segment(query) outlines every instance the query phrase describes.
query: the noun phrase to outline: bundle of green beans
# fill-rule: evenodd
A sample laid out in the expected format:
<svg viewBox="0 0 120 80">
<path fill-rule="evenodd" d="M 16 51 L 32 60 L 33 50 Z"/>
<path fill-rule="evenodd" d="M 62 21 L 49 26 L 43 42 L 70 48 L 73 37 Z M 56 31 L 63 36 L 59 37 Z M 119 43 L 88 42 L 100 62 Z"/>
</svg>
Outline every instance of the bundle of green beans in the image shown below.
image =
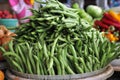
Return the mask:
<svg viewBox="0 0 120 80">
<path fill-rule="evenodd" d="M 24 73 L 34 74 L 45 75 L 58 75 L 73 74 L 77 74 L 89 72 L 97 70 L 102 68 L 106 66 L 114 59 L 120 54 L 119 48 L 119 44 L 117 45 L 108 41 L 108 39 L 104 38 L 101 34 L 101 33 L 92 28 L 92 26 L 85 20 L 79 17 L 77 12 L 76 9 L 72 9 L 67 7 L 58 1 L 56 0 L 48 0 L 45 2 L 39 2 L 46 5 L 40 7 L 38 11 L 32 9 L 31 11 L 33 12 L 33 16 L 29 17 L 30 22 L 26 23 L 22 25 L 17 29 L 16 33 L 18 36 L 12 41 L 8 44 L 8 50 L 6 50 L 2 47 L 0 47 L 0 48 L 3 53 L 4 58 L 7 60 L 11 68 L 17 71 Z"/>
<path fill-rule="evenodd" d="M 56 0 L 47 0 L 46 4 L 44 1 L 45 6 L 39 8 L 39 10 L 37 10 L 31 9 L 31 10 L 33 14 L 33 16 L 30 16 L 28 19 L 31 21 L 28 23 L 26 23 L 22 25 L 16 30 L 16 34 L 19 35 L 15 38 L 17 39 L 21 42 L 26 41 L 34 42 L 39 41 L 39 39 L 40 37 L 45 39 L 46 40 L 50 40 L 50 38 L 54 39 L 54 37 L 56 37 L 60 35 L 64 37 L 66 37 L 68 35 L 72 36 L 82 34 L 80 33 L 85 31 L 85 30 L 89 31 L 92 27 L 86 20 L 80 18 L 78 14 L 78 10 L 66 7 L 66 6 Z M 44 2 L 39 2 L 42 3 Z"/>
</svg>

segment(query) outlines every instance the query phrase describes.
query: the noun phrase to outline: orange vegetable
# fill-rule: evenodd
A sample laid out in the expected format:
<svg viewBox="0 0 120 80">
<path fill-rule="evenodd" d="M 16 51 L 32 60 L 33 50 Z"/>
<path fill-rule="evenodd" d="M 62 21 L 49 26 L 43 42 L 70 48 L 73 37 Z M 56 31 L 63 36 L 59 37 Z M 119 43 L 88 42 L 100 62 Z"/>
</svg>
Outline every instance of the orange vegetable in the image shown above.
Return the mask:
<svg viewBox="0 0 120 80">
<path fill-rule="evenodd" d="M 4 45 L 4 47 L 7 51 L 8 47 L 7 45 L 6 45 L 9 41 L 13 39 L 12 37 L 17 35 L 15 34 L 14 33 L 9 31 L 5 26 L 1 25 L 0 26 L 0 46 Z M 2 52 L 0 50 L 0 61 L 4 60 L 2 56 Z M 1 80 L 1 79 L 0 78 L 0 80 Z"/>
<path fill-rule="evenodd" d="M 119 19 L 120 17 L 120 13 L 118 13 Z"/>
<path fill-rule="evenodd" d="M 3 71 L 0 70 L 0 80 L 4 80 L 5 76 L 3 72 Z"/>
<path fill-rule="evenodd" d="M 14 33 L 9 31 L 5 26 L 1 25 L 0 26 L 0 45 L 8 43 L 12 38 L 14 36 L 16 36 L 16 34 L 14 34 Z"/>
<path fill-rule="evenodd" d="M 1 39 L 4 35 L 4 34 L 3 30 L 0 30 L 0 37 Z"/>
<path fill-rule="evenodd" d="M 13 38 L 9 37 L 5 37 L 1 39 L 1 43 L 4 44 L 6 44 Z"/>
<path fill-rule="evenodd" d="M 115 36 L 115 35 L 110 32 L 106 33 L 104 33 L 104 36 L 108 38 L 111 42 L 114 42 L 119 40 L 119 38 Z"/>
<path fill-rule="evenodd" d="M 4 34 L 5 33 L 9 30 L 3 25 L 0 25 L 0 30 L 3 30 Z"/>
<path fill-rule="evenodd" d="M 107 12 L 115 19 L 120 22 L 120 18 L 117 13 L 111 10 Z"/>
</svg>

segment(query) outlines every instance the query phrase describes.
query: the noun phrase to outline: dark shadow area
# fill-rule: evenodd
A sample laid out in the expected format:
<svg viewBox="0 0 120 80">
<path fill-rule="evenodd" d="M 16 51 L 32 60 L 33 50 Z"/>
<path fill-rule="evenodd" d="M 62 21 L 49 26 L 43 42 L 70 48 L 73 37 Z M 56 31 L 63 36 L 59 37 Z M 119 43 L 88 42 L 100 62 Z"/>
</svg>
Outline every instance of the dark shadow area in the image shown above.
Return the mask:
<svg viewBox="0 0 120 80">
<path fill-rule="evenodd" d="M 120 80 L 120 72 L 114 72 L 114 74 L 108 79 L 106 80 Z"/>
</svg>

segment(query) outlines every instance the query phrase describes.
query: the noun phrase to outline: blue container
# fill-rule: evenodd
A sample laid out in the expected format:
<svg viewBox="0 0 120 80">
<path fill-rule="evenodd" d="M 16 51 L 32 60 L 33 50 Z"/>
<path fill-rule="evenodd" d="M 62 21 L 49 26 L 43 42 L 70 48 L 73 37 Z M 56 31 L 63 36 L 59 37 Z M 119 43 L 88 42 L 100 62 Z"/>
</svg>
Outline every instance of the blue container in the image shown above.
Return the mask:
<svg viewBox="0 0 120 80">
<path fill-rule="evenodd" d="M 7 28 L 13 32 L 16 31 L 12 29 L 15 29 L 18 25 L 18 20 L 16 19 L 0 19 L 0 25 L 3 25 L 7 27 L 5 28 Z"/>
</svg>

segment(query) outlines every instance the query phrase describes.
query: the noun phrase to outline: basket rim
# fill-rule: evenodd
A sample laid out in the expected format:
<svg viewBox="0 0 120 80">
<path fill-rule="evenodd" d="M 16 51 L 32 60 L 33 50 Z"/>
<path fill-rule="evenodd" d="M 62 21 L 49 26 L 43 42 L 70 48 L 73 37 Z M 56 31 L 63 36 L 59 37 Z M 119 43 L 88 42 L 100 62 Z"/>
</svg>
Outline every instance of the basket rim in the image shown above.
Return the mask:
<svg viewBox="0 0 120 80">
<path fill-rule="evenodd" d="M 56 78 L 56 77 L 60 79 L 74 79 L 74 78 L 78 78 L 78 79 L 81 78 L 82 79 L 82 78 L 90 77 L 99 74 L 105 71 L 105 70 L 112 66 L 110 64 L 104 67 L 105 67 L 98 70 L 96 70 L 91 72 L 83 73 L 83 74 L 66 74 L 66 75 L 36 75 L 36 74 L 27 74 L 27 73 L 22 73 L 17 71 L 13 69 L 10 69 L 10 70 L 13 74 L 15 74 L 16 76 L 19 76 L 24 78 L 33 79 L 35 78 L 43 80 L 47 78 L 47 79 L 51 79 L 51 80 L 53 79 Z M 52 78 L 52 79 L 51 78 Z"/>
</svg>

